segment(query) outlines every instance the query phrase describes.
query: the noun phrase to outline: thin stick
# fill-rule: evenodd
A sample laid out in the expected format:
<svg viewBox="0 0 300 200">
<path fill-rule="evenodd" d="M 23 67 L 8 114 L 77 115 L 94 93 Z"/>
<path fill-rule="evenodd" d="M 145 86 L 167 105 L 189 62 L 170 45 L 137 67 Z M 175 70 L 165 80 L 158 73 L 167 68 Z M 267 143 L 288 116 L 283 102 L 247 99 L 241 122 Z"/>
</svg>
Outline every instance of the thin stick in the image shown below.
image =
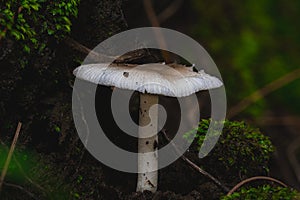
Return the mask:
<svg viewBox="0 0 300 200">
<path fill-rule="evenodd" d="M 39 189 L 43 191 L 44 193 L 45 191 L 45 189 L 37 183 L 33 181 L 33 180 L 29 178 L 27 174 L 25 172 L 21 165 L 17 159 L 15 155 L 12 155 L 12 159 L 15 161 L 21 172 L 28 181 Z M 0 143 L 7 149 L 8 149 L 3 141 L 0 138 Z M 4 181 L 4 185 L 6 184 Z"/>
<path fill-rule="evenodd" d="M 205 176 L 210 179 L 217 185 L 226 192 L 230 191 L 229 190 L 229 188 L 228 188 L 221 183 L 220 181 L 215 178 L 210 174 L 204 170 L 202 169 L 186 157 L 183 155 L 182 154 L 181 159 L 190 165 L 191 167 Z M 177 154 L 181 155 L 181 154 L 177 147 L 168 137 L 165 130 L 160 131 L 162 132 L 164 137 L 174 148 Z"/>
<path fill-rule="evenodd" d="M 84 54 L 89 54 L 90 57 L 95 61 L 101 61 L 105 60 L 112 61 L 118 58 L 118 56 L 112 56 L 106 55 L 96 52 L 81 44 L 73 39 L 69 37 L 66 37 L 64 42 L 69 46 Z"/>
<path fill-rule="evenodd" d="M 22 186 L 10 183 L 4 182 L 3 184 L 9 187 L 17 188 L 17 189 L 21 190 L 30 196 L 31 198 L 36 199 L 37 199 L 34 194 L 30 192 L 23 187 Z"/>
<path fill-rule="evenodd" d="M 143 55 L 138 55 L 136 52 L 135 54 L 131 53 L 129 55 L 123 54 L 125 55 L 116 55 L 114 56 L 102 54 L 91 49 L 90 49 L 77 41 L 70 37 L 66 37 L 64 41 L 66 44 L 75 50 L 89 56 L 90 59 L 97 62 L 112 62 L 112 61 L 117 64 L 125 64 L 130 66 L 129 62 L 133 59 L 142 58 Z M 74 87 L 72 86 L 71 86 L 72 88 Z M 132 65 L 135 66 L 137 65 Z"/>
<path fill-rule="evenodd" d="M 14 138 L 9 151 L 8 156 L 7 158 L 3 169 L 2 172 L 0 179 L 0 193 L 2 188 L 2 187 L 7 171 L 13 154 L 16 144 L 16 143 L 18 139 L 22 124 L 23 123 L 19 122 L 16 130 Z"/>
<path fill-rule="evenodd" d="M 228 117 L 229 119 L 235 116 L 245 109 L 253 103 L 261 99 L 270 93 L 280 88 L 297 79 L 300 78 L 300 69 L 297 69 L 277 79 L 261 88 L 250 95 L 231 108 L 228 113 Z"/>
<path fill-rule="evenodd" d="M 158 18 L 159 23 L 162 23 L 172 16 L 179 10 L 181 5 L 182 5 L 183 1 L 184 0 L 178 0 L 174 1 L 164 10 L 159 14 L 157 18 Z"/>
<path fill-rule="evenodd" d="M 158 18 L 153 7 L 152 0 L 145 0 L 143 1 L 145 10 L 148 18 L 150 22 L 153 27 L 159 27 L 160 25 Z M 156 39 L 158 43 L 161 50 L 166 49 L 167 49 L 167 45 L 163 35 L 161 31 L 160 30 L 156 30 L 154 31 L 156 38 Z M 171 62 L 170 57 L 168 52 L 164 51 L 162 51 L 162 54 L 166 62 L 169 63 Z"/>
<path fill-rule="evenodd" d="M 254 176 L 256 177 L 252 177 L 244 180 L 239 183 L 230 190 L 227 194 L 227 196 L 231 195 L 233 193 L 239 188 L 243 185 L 252 181 L 257 180 L 266 180 L 274 182 L 279 184 L 280 185 L 284 186 L 282 187 L 287 187 L 287 185 L 280 181 L 276 179 L 270 177 L 262 176 Z"/>
<path fill-rule="evenodd" d="M 289 115 L 285 116 L 273 117 L 271 116 L 267 117 L 263 117 L 256 121 L 254 121 L 258 124 L 266 126 L 270 126 L 274 125 L 276 126 L 280 125 L 291 126 L 300 126 L 300 117 Z"/>
</svg>

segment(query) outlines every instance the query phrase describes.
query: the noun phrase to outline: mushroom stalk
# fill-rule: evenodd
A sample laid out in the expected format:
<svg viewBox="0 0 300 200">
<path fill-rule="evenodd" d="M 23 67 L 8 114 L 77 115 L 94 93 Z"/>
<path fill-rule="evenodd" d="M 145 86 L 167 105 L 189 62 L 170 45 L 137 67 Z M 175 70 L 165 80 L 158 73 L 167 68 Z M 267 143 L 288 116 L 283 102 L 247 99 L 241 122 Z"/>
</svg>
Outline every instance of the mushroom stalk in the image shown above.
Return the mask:
<svg viewBox="0 0 300 200">
<path fill-rule="evenodd" d="M 137 186 L 136 191 L 142 192 L 146 190 L 153 192 L 157 191 L 157 187 L 158 171 L 157 173 L 158 165 L 157 145 L 158 143 L 157 131 L 158 123 L 158 110 L 156 106 L 151 109 L 151 117 L 149 112 L 152 105 L 158 104 L 158 95 L 144 94 L 140 93 L 140 97 L 139 124 L 141 128 L 139 129 L 138 150 L 139 154 L 138 157 L 138 171 L 143 173 L 138 173 Z M 144 137 L 148 135 L 149 137 Z"/>
</svg>

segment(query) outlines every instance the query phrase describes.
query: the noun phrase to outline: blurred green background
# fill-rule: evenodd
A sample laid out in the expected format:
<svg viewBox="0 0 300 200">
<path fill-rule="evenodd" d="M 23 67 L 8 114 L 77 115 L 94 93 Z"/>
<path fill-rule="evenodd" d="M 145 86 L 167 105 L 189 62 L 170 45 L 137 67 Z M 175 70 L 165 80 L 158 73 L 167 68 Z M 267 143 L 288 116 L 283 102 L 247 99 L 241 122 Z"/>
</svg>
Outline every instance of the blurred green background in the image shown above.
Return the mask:
<svg viewBox="0 0 300 200">
<path fill-rule="evenodd" d="M 23 134 L 18 142 L 44 153 L 56 152 L 57 157 L 65 153 L 70 159 L 75 147 L 79 149 L 78 154 L 85 149 L 78 141 L 72 118 L 71 108 L 73 69 L 78 66 L 91 49 L 100 42 L 113 35 L 127 29 L 149 26 L 159 26 L 176 30 L 186 34 L 200 43 L 209 53 L 217 65 L 222 75 L 227 94 L 228 106 L 227 118 L 245 121 L 260 129 L 270 137 L 276 149 L 271 165 L 271 175 L 300 190 L 300 51 L 300 0 L 265 0 L 261 1 L 215 0 L 210 1 L 200 0 L 89 0 L 82 1 L 76 0 L 61 1 L 31 0 L 25 1 L 9 0 L 0 4 L 0 61 L 1 69 L 0 90 L 0 124 L 1 140 L 10 141 L 17 121 L 23 121 Z M 62 159 L 56 165 L 63 163 Z"/>
<path fill-rule="evenodd" d="M 248 0 L 243 1 L 231 0 L 226 1 L 218 0 L 211 1 L 195 0 L 186 0 L 163 1 L 155 0 L 152 2 L 152 11 L 156 16 L 156 23 L 162 27 L 173 29 L 184 33 L 198 41 L 209 53 L 217 65 L 222 75 L 226 90 L 228 103 L 227 118 L 246 121 L 263 130 L 271 139 L 277 148 L 272 164 L 272 175 L 288 182 L 299 189 L 300 181 L 300 81 L 300 22 L 300 1 L 294 0 L 289 1 L 277 0 L 254 1 Z M 147 10 L 151 9 L 143 4 L 143 1 L 138 2 L 129 0 L 124 2 L 123 7 L 125 18 L 130 28 L 155 25 L 151 16 L 147 15 Z"/>
<path fill-rule="evenodd" d="M 194 28 L 191 30 L 191 34 L 198 38 L 212 55 L 217 63 L 225 81 L 229 103 L 229 109 L 244 98 L 275 80 L 300 67 L 299 51 L 300 29 L 299 23 L 297 23 L 300 13 L 300 1 L 282 1 L 266 0 L 257 2 L 249 1 L 216 1 L 212 2 L 204 1 L 193 1 L 193 6 L 197 15 Z M 269 96 L 264 97 L 244 111 L 240 114 L 246 115 L 248 114 L 252 117 L 259 117 L 265 115 L 268 109 L 274 111 L 278 117 L 287 114 L 283 112 L 299 114 L 300 110 L 299 98 L 300 96 L 300 83 L 298 79 L 277 89 Z"/>
<path fill-rule="evenodd" d="M 160 26 L 170 28 L 183 32 L 195 39 L 208 51 L 216 63 L 223 77 L 227 92 L 228 98 L 228 106 L 229 110 L 243 99 L 270 83 L 299 68 L 300 64 L 300 60 L 299 56 L 300 50 L 300 24 L 297 22 L 300 16 L 300 2 L 294 0 L 290 1 L 270 0 L 255 2 L 249 0 L 243 1 L 238 1 L 234 0 L 224 1 L 219 0 L 211 1 L 192 0 L 184 1 L 180 0 L 174 1 L 161 1 L 155 0 L 153 5 L 158 17 L 161 21 Z M 277 116 L 281 116 L 285 114 L 300 114 L 300 103 L 298 103 L 300 94 L 300 81 L 295 78 L 293 79 L 288 79 L 290 82 L 274 89 L 269 95 L 262 95 L 260 99 L 242 112 L 234 113 L 235 116 L 254 118 L 260 117 L 266 115 L 268 110 L 273 110 Z M 126 1 L 123 5 L 125 12 L 125 16 L 130 28 L 146 26 L 152 25 L 147 19 L 145 10 L 137 9 L 143 7 L 142 2 L 138 4 L 134 1 Z M 168 18 L 163 18 L 167 9 L 173 9 Z M 278 113 L 281 109 L 282 113 Z M 178 6 L 173 6 L 177 3 Z"/>
</svg>

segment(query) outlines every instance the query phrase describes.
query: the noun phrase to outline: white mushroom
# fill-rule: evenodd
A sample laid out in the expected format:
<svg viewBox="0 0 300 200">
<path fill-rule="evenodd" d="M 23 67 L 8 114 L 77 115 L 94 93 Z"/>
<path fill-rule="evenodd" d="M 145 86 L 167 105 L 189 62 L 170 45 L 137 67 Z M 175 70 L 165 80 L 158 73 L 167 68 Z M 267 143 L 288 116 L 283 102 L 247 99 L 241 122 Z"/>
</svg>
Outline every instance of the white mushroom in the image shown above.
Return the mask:
<svg viewBox="0 0 300 200">
<path fill-rule="evenodd" d="M 74 70 L 74 74 L 78 78 L 97 84 L 131 90 L 140 92 L 140 102 L 139 123 L 140 127 L 148 127 L 145 129 L 139 128 L 138 150 L 139 154 L 138 159 L 138 171 L 143 173 L 138 173 L 137 191 L 143 191 L 147 190 L 154 192 L 157 190 L 158 166 L 157 146 L 158 142 L 157 133 L 158 125 L 158 110 L 151 106 L 158 104 L 158 95 L 177 97 L 183 97 L 188 96 L 201 90 L 206 90 L 219 87 L 223 85 L 221 81 L 217 78 L 207 74 L 203 71 L 197 72 L 193 72 L 193 67 L 188 67 L 177 64 L 166 64 L 152 63 L 154 64 L 136 65 L 129 65 L 111 64 L 108 68 L 106 64 L 94 64 L 82 65 Z M 149 112 L 151 107 L 151 114 Z"/>
</svg>

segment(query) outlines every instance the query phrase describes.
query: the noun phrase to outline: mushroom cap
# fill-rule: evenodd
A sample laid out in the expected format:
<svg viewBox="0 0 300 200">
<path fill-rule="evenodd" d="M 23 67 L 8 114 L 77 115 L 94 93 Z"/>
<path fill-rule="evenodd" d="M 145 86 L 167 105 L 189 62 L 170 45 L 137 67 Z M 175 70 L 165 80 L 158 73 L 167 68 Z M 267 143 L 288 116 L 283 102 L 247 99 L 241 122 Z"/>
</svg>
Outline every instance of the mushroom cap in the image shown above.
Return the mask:
<svg viewBox="0 0 300 200">
<path fill-rule="evenodd" d="M 192 67 L 187 67 L 183 65 L 175 64 L 169 64 L 167 65 L 159 63 L 146 64 L 142 65 L 116 64 L 111 64 L 99 63 L 97 64 L 88 64 L 77 67 L 73 72 L 76 77 L 93 83 L 108 86 L 114 86 L 118 88 L 138 91 L 142 93 L 158 94 L 163 96 L 180 97 L 188 96 L 201 90 L 206 90 L 220 87 L 224 84 L 217 78 L 206 73 L 202 70 L 198 72 L 194 72 Z"/>
</svg>

